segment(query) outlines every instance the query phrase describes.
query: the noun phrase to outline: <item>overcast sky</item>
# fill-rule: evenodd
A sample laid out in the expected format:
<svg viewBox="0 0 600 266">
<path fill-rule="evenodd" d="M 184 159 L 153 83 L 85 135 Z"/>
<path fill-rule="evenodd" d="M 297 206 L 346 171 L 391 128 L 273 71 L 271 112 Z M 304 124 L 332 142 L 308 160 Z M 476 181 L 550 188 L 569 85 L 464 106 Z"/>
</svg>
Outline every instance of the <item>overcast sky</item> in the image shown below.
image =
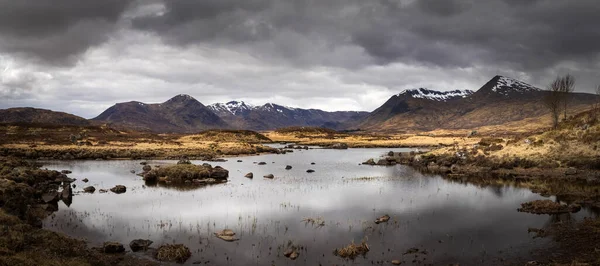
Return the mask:
<svg viewBox="0 0 600 266">
<path fill-rule="evenodd" d="M 330 110 L 359 110 L 372 111 L 393 95 L 405 89 L 424 87 L 440 90 L 468 89 L 476 90 L 495 75 L 507 75 L 543 88 L 557 75 L 572 73 L 577 79 L 576 90 L 591 92 L 600 81 L 600 1 L 596 0 L 307 0 L 101 0 L 0 0 L 0 108 L 30 106 L 69 112 L 88 118 L 94 117 L 114 103 L 135 100 L 151 103 L 164 101 L 177 94 L 189 94 L 205 104 L 240 99 L 253 104 L 271 102 L 297 107 Z"/>
</svg>

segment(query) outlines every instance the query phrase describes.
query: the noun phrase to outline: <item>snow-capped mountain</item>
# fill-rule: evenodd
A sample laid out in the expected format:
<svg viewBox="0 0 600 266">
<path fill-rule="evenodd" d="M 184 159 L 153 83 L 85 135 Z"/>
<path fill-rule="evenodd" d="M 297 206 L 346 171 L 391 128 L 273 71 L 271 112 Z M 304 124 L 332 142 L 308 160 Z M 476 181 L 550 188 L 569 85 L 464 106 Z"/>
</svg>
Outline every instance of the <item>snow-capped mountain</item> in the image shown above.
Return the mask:
<svg viewBox="0 0 600 266">
<path fill-rule="evenodd" d="M 461 98 L 465 98 L 474 93 L 470 90 L 464 90 L 442 91 L 438 91 L 422 88 L 418 88 L 420 89 L 416 89 L 404 90 L 396 96 L 409 96 L 413 98 L 425 99 L 429 100 L 438 101 L 445 101 L 457 99 Z"/>
<path fill-rule="evenodd" d="M 343 111 L 333 112 L 328 112 L 316 109 L 306 109 L 296 108 L 270 103 L 259 106 L 255 106 L 241 101 L 232 101 L 225 103 L 217 103 L 206 106 L 224 120 L 233 128 L 257 130 L 268 130 L 292 126 L 323 126 L 333 128 L 338 128 L 341 124 L 351 121 L 357 121 L 367 115 L 367 112 L 347 112 Z"/>
<path fill-rule="evenodd" d="M 422 88 L 404 91 L 394 96 L 359 123 L 357 127 L 370 130 L 411 131 L 442 129 L 473 128 L 484 126 L 501 124 L 546 115 L 547 111 L 542 102 L 546 92 L 524 82 L 506 76 L 495 76 L 475 92 L 468 90 L 445 91 L 445 92 L 431 90 Z M 594 98 L 586 94 L 580 94 L 574 93 L 571 101 L 573 105 L 589 104 Z"/>
<path fill-rule="evenodd" d="M 240 115 L 250 111 L 256 108 L 256 106 L 246 103 L 242 101 L 229 101 L 231 102 L 223 103 L 217 103 L 206 106 L 218 115 L 225 114 Z"/>
</svg>

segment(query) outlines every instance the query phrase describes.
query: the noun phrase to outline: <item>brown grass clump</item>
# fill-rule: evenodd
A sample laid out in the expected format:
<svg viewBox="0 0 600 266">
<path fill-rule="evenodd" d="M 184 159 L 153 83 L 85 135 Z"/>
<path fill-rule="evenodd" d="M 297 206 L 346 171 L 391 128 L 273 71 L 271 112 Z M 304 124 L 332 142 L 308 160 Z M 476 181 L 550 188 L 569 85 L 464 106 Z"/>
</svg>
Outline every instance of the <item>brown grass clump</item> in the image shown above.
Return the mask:
<svg viewBox="0 0 600 266">
<path fill-rule="evenodd" d="M 182 264 L 186 261 L 191 257 L 191 253 L 188 247 L 187 247 L 182 244 L 166 244 L 159 247 L 156 254 L 156 259 L 160 261 L 176 262 Z"/>
<path fill-rule="evenodd" d="M 347 246 L 340 249 L 336 249 L 334 252 L 334 255 L 339 256 L 343 258 L 346 258 L 353 259 L 360 255 L 365 256 L 369 249 L 368 245 L 364 239 L 359 245 L 355 244 L 354 241 L 350 244 Z"/>
<path fill-rule="evenodd" d="M 577 212 L 582 208 L 578 205 L 568 205 L 559 203 L 549 200 L 537 200 L 529 202 L 523 203 L 522 202 L 521 207 L 517 211 L 538 214 L 557 214 L 562 213 Z"/>
</svg>

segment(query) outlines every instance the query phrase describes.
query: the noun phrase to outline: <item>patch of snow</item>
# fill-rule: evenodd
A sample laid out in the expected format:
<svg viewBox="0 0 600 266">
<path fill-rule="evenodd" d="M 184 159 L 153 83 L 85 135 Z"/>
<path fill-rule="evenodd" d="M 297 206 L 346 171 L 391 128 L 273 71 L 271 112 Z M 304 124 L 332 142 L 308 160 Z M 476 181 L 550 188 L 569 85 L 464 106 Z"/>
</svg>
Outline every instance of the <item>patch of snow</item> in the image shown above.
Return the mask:
<svg viewBox="0 0 600 266">
<path fill-rule="evenodd" d="M 423 88 L 418 88 L 420 89 L 415 89 L 405 90 L 396 95 L 399 96 L 404 95 L 408 95 L 414 98 L 426 99 L 436 101 L 445 101 L 458 98 L 465 98 L 473 94 L 473 91 L 469 90 L 440 91 L 431 90 Z"/>
<path fill-rule="evenodd" d="M 522 94 L 526 92 L 536 91 L 540 91 L 540 89 L 534 87 L 524 82 L 507 77 L 500 76 L 497 83 L 492 89 L 492 91 L 503 95 L 507 95 L 511 92 L 516 92 Z"/>
</svg>

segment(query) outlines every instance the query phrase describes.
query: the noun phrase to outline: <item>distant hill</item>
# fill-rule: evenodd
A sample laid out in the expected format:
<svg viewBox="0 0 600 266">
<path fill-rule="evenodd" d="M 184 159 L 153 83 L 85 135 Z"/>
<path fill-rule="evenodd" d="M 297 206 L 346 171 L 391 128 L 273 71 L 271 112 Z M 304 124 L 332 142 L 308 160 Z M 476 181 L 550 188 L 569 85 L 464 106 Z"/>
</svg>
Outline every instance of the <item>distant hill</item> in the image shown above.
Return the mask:
<svg viewBox="0 0 600 266">
<path fill-rule="evenodd" d="M 208 129 L 223 128 L 228 127 L 227 123 L 200 102 L 188 95 L 181 94 L 174 97 L 163 103 L 154 104 L 150 104 L 134 101 L 122 103 L 118 103 L 108 109 L 92 120 L 98 122 L 109 123 L 113 126 L 136 130 L 164 133 L 193 133 Z"/>
<path fill-rule="evenodd" d="M 21 107 L 17 108 L 0 109 L 0 123 L 31 124 L 67 125 L 80 126 L 84 126 L 91 125 L 89 121 L 81 117 L 66 113 L 53 111 L 49 110 L 26 107 Z"/>
<path fill-rule="evenodd" d="M 248 104 L 242 101 L 232 101 L 225 103 L 217 103 L 208 106 L 211 110 L 229 124 L 233 128 L 239 129 L 260 130 L 271 130 L 279 128 L 294 126 L 310 126 L 325 127 L 335 129 L 343 129 L 347 123 L 358 121 L 367 116 L 368 112 L 344 111 L 328 112 L 316 109 L 305 109 L 288 107 L 272 103 L 268 103 L 261 106 L 256 106 Z"/>
<path fill-rule="evenodd" d="M 475 92 L 471 91 L 455 91 L 441 92 L 422 88 L 404 91 L 395 95 L 361 121 L 355 125 L 359 128 L 372 131 L 407 131 L 411 132 L 441 129 L 467 129 L 493 125 L 499 125 L 510 122 L 523 120 L 529 118 L 542 116 L 548 113 L 543 103 L 544 95 L 548 92 L 511 78 L 500 76 L 495 76 Z M 569 104 L 573 107 L 591 104 L 596 101 L 596 95 L 581 93 L 573 93 Z"/>
</svg>

